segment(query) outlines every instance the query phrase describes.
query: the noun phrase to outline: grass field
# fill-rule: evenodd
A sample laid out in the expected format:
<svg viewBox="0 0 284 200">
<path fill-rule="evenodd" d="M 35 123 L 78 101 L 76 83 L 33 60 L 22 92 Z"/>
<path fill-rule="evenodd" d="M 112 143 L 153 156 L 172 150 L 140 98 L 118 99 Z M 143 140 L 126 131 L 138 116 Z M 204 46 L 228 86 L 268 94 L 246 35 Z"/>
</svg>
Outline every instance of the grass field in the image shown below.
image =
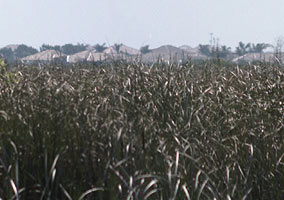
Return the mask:
<svg viewBox="0 0 284 200">
<path fill-rule="evenodd" d="M 263 199 L 284 200 L 284 188 L 284 68 L 267 64 L 237 66 L 212 62 L 196 64 L 173 65 L 158 63 L 150 66 L 136 63 L 118 63 L 89 67 L 80 66 L 64 69 L 59 66 L 50 66 L 39 69 L 35 67 L 29 67 L 8 71 L 2 66 L 0 74 L 0 199 L 119 199 L 139 200 L 145 199 L 162 200 L 187 199 L 198 200 Z"/>
</svg>

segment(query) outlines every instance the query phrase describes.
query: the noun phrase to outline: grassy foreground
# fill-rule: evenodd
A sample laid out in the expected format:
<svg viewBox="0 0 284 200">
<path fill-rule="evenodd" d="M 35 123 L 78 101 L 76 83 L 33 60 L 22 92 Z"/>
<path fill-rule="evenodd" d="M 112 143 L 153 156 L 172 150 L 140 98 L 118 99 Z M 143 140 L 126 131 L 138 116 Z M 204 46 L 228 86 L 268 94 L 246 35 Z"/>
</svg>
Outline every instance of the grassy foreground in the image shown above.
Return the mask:
<svg viewBox="0 0 284 200">
<path fill-rule="evenodd" d="M 15 72 L 8 72 L 2 66 L 0 74 L 0 199 L 127 199 L 131 200 L 150 199 L 172 200 L 177 199 L 214 199 L 218 200 L 243 199 L 265 199 L 284 200 L 284 69 L 276 66 L 217 66 L 213 63 L 206 63 L 196 66 L 188 64 L 183 66 L 160 64 L 145 67 L 141 64 L 118 64 L 92 68 L 62 69 L 54 67 L 44 69 L 28 68 L 19 69 Z"/>
</svg>

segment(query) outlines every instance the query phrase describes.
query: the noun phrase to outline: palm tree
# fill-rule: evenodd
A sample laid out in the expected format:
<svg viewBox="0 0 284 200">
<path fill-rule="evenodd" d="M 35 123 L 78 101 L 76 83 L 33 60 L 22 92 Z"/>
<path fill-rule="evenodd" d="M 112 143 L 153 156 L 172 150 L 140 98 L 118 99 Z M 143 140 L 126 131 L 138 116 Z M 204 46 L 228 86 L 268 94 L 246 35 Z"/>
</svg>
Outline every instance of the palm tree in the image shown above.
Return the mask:
<svg viewBox="0 0 284 200">
<path fill-rule="evenodd" d="M 105 43 L 101 44 L 103 45 L 98 44 L 97 43 L 94 47 L 96 51 L 96 52 L 100 53 L 104 52 L 105 49 L 107 49 L 107 47 L 105 47 Z"/>
<path fill-rule="evenodd" d="M 200 43 L 199 48 L 199 52 L 204 55 L 210 57 L 215 57 L 225 59 L 227 58 L 230 53 L 231 55 L 231 48 L 224 45 L 224 46 L 219 47 L 217 46 L 218 47 L 213 47 L 210 45 L 201 45 Z"/>
<path fill-rule="evenodd" d="M 269 44 L 261 43 L 259 43 L 255 44 L 257 45 L 253 44 L 251 50 L 253 51 L 251 52 L 258 53 L 259 53 L 260 57 L 260 61 L 262 59 L 262 55 L 264 50 L 270 46 Z"/>
<path fill-rule="evenodd" d="M 123 44 L 122 43 L 118 44 L 116 44 L 118 43 L 114 44 L 114 48 L 117 53 L 120 53 L 120 49 Z"/>
<path fill-rule="evenodd" d="M 149 50 L 149 45 L 144 45 L 146 46 L 142 46 L 140 49 L 140 51 L 143 55 L 144 54 L 151 52 L 150 48 Z"/>
<path fill-rule="evenodd" d="M 199 48 L 199 52 L 204 55 L 209 57 L 213 57 L 212 56 L 211 46 L 209 45 L 201 45 L 200 43 Z"/>
<path fill-rule="evenodd" d="M 246 44 L 242 43 L 244 42 L 239 42 L 239 45 L 236 49 L 236 53 L 240 56 L 242 56 L 246 54 L 250 51 L 251 47 L 251 44 L 250 43 Z"/>
<path fill-rule="evenodd" d="M 231 54 L 231 47 L 228 47 L 224 45 L 225 46 L 221 46 L 221 47 L 218 53 L 219 53 L 220 58 L 226 59 L 228 56 L 229 55 Z"/>
</svg>

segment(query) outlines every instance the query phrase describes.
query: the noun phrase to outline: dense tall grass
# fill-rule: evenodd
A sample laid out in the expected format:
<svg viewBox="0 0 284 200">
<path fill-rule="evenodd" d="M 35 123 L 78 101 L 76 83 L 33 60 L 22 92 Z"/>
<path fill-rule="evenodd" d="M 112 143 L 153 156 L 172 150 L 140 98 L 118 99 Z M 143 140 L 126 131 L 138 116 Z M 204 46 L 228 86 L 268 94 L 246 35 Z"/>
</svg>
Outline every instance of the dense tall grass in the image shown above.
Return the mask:
<svg viewBox="0 0 284 200">
<path fill-rule="evenodd" d="M 182 65 L 171 65 L 160 63 L 150 66 L 139 64 L 116 64 L 90 68 L 80 68 L 66 69 L 51 67 L 40 69 L 28 67 L 12 72 L 8 72 L 2 68 L 0 81 L 0 199 L 142 199 L 228 199 L 279 199 L 284 200 L 284 165 L 283 161 L 284 151 L 284 70 L 276 66 L 263 65 L 253 66 L 223 66 L 207 63 L 196 66 L 190 64 Z"/>
</svg>

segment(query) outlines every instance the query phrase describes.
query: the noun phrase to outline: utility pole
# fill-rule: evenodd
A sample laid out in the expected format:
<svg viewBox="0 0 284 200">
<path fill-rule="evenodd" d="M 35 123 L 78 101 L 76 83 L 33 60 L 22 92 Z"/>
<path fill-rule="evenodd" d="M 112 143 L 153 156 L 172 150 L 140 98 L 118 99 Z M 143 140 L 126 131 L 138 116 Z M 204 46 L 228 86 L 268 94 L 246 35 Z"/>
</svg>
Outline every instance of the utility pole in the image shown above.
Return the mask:
<svg viewBox="0 0 284 200">
<path fill-rule="evenodd" d="M 217 61 L 220 63 L 220 58 L 219 45 L 219 38 L 216 38 L 216 43 L 217 43 L 215 48 Z"/>
<path fill-rule="evenodd" d="M 217 49 L 219 46 L 219 38 L 216 38 L 217 44 Z"/>
<path fill-rule="evenodd" d="M 210 33 L 210 44 L 212 47 L 213 43 L 213 33 Z"/>
</svg>

